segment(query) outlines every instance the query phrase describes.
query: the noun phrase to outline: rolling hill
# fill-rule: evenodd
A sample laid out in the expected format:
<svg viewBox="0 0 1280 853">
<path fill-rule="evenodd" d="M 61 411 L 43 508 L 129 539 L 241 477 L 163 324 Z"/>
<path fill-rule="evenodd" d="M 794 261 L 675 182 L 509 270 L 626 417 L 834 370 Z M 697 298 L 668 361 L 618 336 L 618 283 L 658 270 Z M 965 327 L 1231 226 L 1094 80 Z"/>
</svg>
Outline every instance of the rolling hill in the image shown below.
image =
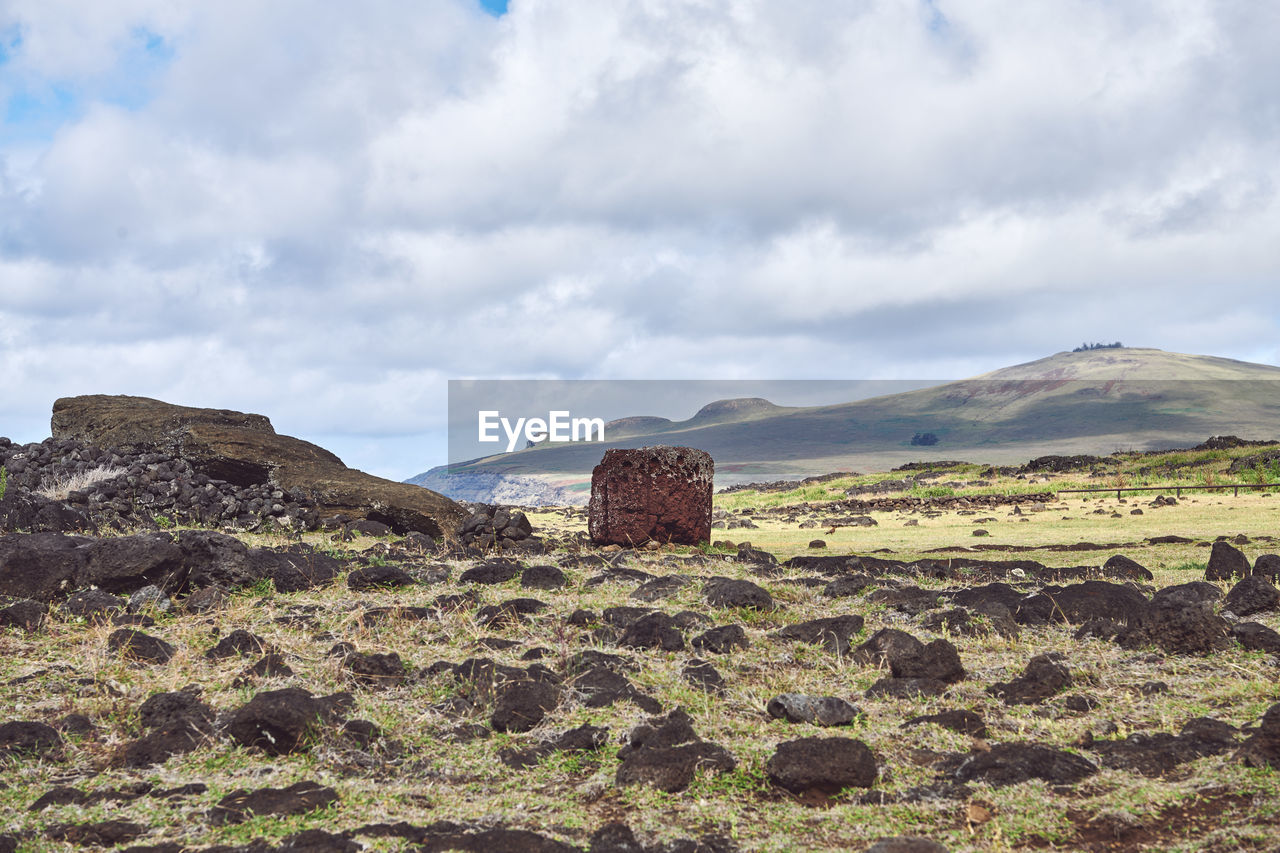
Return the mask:
<svg viewBox="0 0 1280 853">
<path fill-rule="evenodd" d="M 471 461 L 448 472 L 437 467 L 408 481 L 477 501 L 485 494 L 458 494 L 463 486 L 496 479 L 519 491 L 519 482 L 552 489 L 556 499 L 570 499 L 588 488 L 591 470 L 608 448 L 663 444 L 689 445 L 708 451 L 716 461 L 716 485 L 802 477 L 834 471 L 883 470 L 911 461 L 946 458 L 1005 465 L 1045 454 L 1103 453 L 1191 446 L 1214 434 L 1228 433 L 1250 438 L 1275 438 L 1280 431 L 1280 367 L 1144 348 L 1122 348 L 1063 353 L 963 380 L 914 391 L 816 407 L 781 407 L 759 398 L 714 401 L 684 422 L 638 414 L 606 425 L 606 442 L 545 445 Z M 928 432 L 938 439 L 930 446 L 912 445 L 913 438 Z"/>
</svg>

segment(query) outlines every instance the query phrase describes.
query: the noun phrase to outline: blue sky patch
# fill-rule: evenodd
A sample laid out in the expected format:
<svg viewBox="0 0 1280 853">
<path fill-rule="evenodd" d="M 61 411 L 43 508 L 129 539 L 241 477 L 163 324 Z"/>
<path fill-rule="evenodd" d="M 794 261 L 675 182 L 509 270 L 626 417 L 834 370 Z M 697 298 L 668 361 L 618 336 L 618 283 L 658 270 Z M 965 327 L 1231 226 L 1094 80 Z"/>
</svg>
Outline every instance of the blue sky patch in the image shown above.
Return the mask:
<svg viewBox="0 0 1280 853">
<path fill-rule="evenodd" d="M 509 0 L 479 0 L 480 4 L 484 10 L 495 17 L 500 17 L 508 11 Z"/>
</svg>

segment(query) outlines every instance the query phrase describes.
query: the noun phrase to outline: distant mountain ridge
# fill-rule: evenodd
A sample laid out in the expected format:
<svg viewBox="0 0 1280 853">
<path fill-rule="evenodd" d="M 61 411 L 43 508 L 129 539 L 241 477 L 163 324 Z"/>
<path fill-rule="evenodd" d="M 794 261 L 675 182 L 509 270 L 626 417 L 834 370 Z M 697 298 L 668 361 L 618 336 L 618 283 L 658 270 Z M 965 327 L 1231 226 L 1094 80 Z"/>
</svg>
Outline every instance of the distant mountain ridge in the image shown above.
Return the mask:
<svg viewBox="0 0 1280 853">
<path fill-rule="evenodd" d="M 1229 434 L 1268 440 L 1280 432 L 1280 367 L 1145 348 L 1103 348 L 1056 355 L 924 389 L 823 406 L 782 407 L 760 397 L 713 401 L 684 422 L 640 414 L 606 424 L 606 442 L 545 445 L 473 461 L 453 468 L 449 475 L 456 484 L 482 472 L 507 478 L 526 478 L 554 487 L 562 497 L 585 496 L 591 470 L 608 448 L 677 443 L 707 450 L 715 460 L 717 487 L 755 480 L 797 479 L 838 470 L 885 470 L 907 462 L 941 458 L 1008 464 L 1052 453 L 1074 454 L 1193 446 L 1210 435 Z M 913 435 L 936 434 L 939 442 L 927 447 L 911 445 Z"/>
</svg>

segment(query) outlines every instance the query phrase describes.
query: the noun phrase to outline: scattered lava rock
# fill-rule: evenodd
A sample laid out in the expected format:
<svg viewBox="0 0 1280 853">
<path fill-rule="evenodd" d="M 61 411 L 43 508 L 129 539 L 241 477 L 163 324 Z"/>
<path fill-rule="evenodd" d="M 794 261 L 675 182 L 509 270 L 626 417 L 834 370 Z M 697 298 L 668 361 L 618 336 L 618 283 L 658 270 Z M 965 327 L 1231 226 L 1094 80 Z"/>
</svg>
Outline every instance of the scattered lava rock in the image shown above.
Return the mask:
<svg viewBox="0 0 1280 853">
<path fill-rule="evenodd" d="M 500 752 L 499 756 L 503 763 L 515 769 L 522 769 L 534 766 L 542 760 L 555 752 L 579 752 L 594 751 L 602 748 L 608 744 L 609 734 L 607 729 L 589 725 L 584 725 L 564 732 L 553 739 L 524 750 L 507 749 Z"/>
<path fill-rule="evenodd" d="M 1227 594 L 1223 602 L 1223 609 L 1231 612 L 1240 617 L 1276 610 L 1280 603 L 1280 592 L 1271 582 L 1259 575 L 1252 574 L 1239 581 Z"/>
<path fill-rule="evenodd" d="M 386 688 L 398 686 L 406 680 L 406 670 L 403 662 L 397 653 L 369 653 L 351 652 L 344 657 L 341 666 L 357 683 L 374 688 Z"/>
<path fill-rule="evenodd" d="M 43 723 L 32 721 L 11 721 L 0 725 L 0 753 L 7 753 L 23 755 L 46 756 L 60 749 L 63 742 L 61 737 L 55 729 Z"/>
<path fill-rule="evenodd" d="M 521 572 L 519 564 L 509 560 L 501 559 L 483 563 L 465 571 L 459 578 L 460 583 L 472 583 L 488 585 L 503 583 L 515 579 Z"/>
<path fill-rule="evenodd" d="M 490 721 L 494 730 L 502 732 L 524 732 L 536 728 L 559 703 L 561 690 L 557 685 L 546 681 L 525 681 L 508 684 L 500 694 Z"/>
<path fill-rule="evenodd" d="M 697 658 L 692 658 L 686 665 L 682 671 L 682 678 L 687 682 L 706 693 L 717 694 L 723 693 L 726 685 L 723 677 L 710 662 Z"/>
<path fill-rule="evenodd" d="M 333 789 L 312 781 L 301 781 L 285 788 L 263 788 L 252 791 L 238 789 L 225 796 L 214 806 L 209 815 L 210 822 L 216 825 L 240 823 L 256 815 L 292 815 L 305 813 L 336 803 L 339 797 Z"/>
<path fill-rule="evenodd" d="M 727 608 L 746 608 L 764 611 L 773 610 L 775 605 L 769 592 L 756 584 L 749 581 L 718 577 L 710 579 L 704 584 L 703 593 L 706 600 L 712 607 Z"/>
<path fill-rule="evenodd" d="M 828 650 L 841 655 L 847 654 L 850 649 L 849 639 L 862 630 L 864 621 L 862 616 L 851 614 L 842 616 L 814 619 L 784 627 L 772 635 L 778 639 L 791 640 L 808 643 L 821 644 Z"/>
<path fill-rule="evenodd" d="M 989 694 L 1003 700 L 1007 706 L 1039 704 L 1072 684 L 1072 678 L 1064 662 L 1066 657 L 1061 653 L 1054 652 L 1037 655 L 1031 659 L 1022 675 L 1006 683 L 998 683 L 986 688 Z"/>
<path fill-rule="evenodd" d="M 783 719 L 793 723 L 809 723 L 825 727 L 830 726 L 847 725 L 862 713 L 860 709 L 839 697 L 829 696 L 814 696 L 790 693 L 776 696 L 769 700 L 766 706 L 767 714 L 776 719 Z"/>
<path fill-rule="evenodd" d="M 130 659 L 146 663 L 159 664 L 167 663 L 176 652 L 175 648 L 163 640 L 133 629 L 121 628 L 108 635 L 107 645 L 109 650 L 123 655 Z"/>
<path fill-rule="evenodd" d="M 681 709 L 676 709 L 664 717 L 655 717 L 634 728 L 630 734 L 629 743 L 619 751 L 618 756 L 622 761 L 616 772 L 616 785 L 647 784 L 667 792 L 682 791 L 690 784 L 697 769 L 709 768 L 717 772 L 730 772 L 737 766 L 729 752 L 719 745 L 703 741 L 695 734 L 689 716 Z"/>
<path fill-rule="evenodd" d="M 1102 571 L 1105 576 L 1122 580 L 1149 581 L 1153 579 L 1153 575 L 1148 569 L 1129 557 L 1117 554 L 1112 556 L 1103 564 Z"/>
<path fill-rule="evenodd" d="M 1074 754 L 1043 745 L 1013 742 L 996 745 L 988 751 L 978 753 L 965 760 L 955 772 L 955 778 L 960 782 L 982 781 L 996 788 L 1036 779 L 1040 779 L 1055 785 L 1074 784 L 1097 772 L 1098 768 L 1090 762 Z"/>
<path fill-rule="evenodd" d="M 1102 764 L 1108 768 L 1130 770 L 1149 776 L 1156 776 L 1167 772 L 1184 763 L 1205 756 L 1223 754 L 1237 745 L 1237 730 L 1227 723 L 1209 718 L 1200 717 L 1188 721 L 1177 736 L 1167 733 L 1134 733 L 1119 741 L 1091 740 L 1084 744 L 1085 748 L 1098 754 Z"/>
<path fill-rule="evenodd" d="M 348 694 L 340 693 L 325 697 L 317 697 L 300 688 L 285 688 L 280 690 L 259 692 L 247 703 L 231 713 L 224 728 L 225 733 L 242 746 L 259 748 L 271 755 L 283 755 L 306 747 L 309 737 L 324 726 L 336 723 L 346 710 L 354 705 L 354 699 Z"/>
<path fill-rule="evenodd" d="M 626 629 L 618 641 L 619 645 L 643 649 L 654 648 L 666 651 L 681 651 L 684 647 L 684 637 L 672 616 L 661 612 L 650 612 L 636 619 Z"/>
<path fill-rule="evenodd" d="M 1274 630 L 1257 622 L 1240 622 L 1230 627 L 1232 636 L 1245 649 L 1273 654 L 1280 654 L 1280 634 Z"/>
<path fill-rule="evenodd" d="M 985 738 L 987 734 L 987 728 L 983 719 L 973 711 L 959 709 L 943 711 L 935 714 L 917 716 L 909 719 L 902 724 L 903 729 L 926 723 L 932 723 L 957 732 L 979 738 Z"/>
<path fill-rule="evenodd" d="M 235 629 L 205 653 L 205 657 L 210 660 L 218 660 L 236 656 L 249 655 L 260 655 L 265 653 L 269 650 L 269 646 L 262 638 L 243 629 Z"/>
<path fill-rule="evenodd" d="M 906 632 L 896 629 L 881 629 L 855 650 L 855 658 L 876 665 L 887 664 L 893 677 L 897 679 L 929 679 L 949 684 L 962 680 L 966 674 L 959 658 L 958 651 L 950 641 L 939 639 L 926 644 Z"/>
<path fill-rule="evenodd" d="M 1225 541 L 1215 541 L 1212 546 L 1205 577 L 1205 581 L 1228 581 L 1234 578 L 1243 578 L 1251 575 L 1251 570 L 1248 560 L 1241 551 Z"/>
<path fill-rule="evenodd" d="M 372 565 L 352 571 L 348 576 L 348 587 L 354 591 L 365 591 L 386 588 L 398 588 L 411 586 L 416 583 L 415 579 L 408 573 L 399 567 L 391 565 Z"/>
<path fill-rule="evenodd" d="M 832 796 L 849 787 L 870 788 L 877 778 L 876 760 L 870 749 L 857 739 L 838 737 L 807 737 L 779 744 L 765 768 L 771 783 L 795 794 L 815 793 Z"/>
<path fill-rule="evenodd" d="M 554 565 L 532 565 L 521 572 L 521 587 L 528 589 L 555 590 L 565 587 L 569 581 L 563 571 Z"/>
<path fill-rule="evenodd" d="M 735 623 L 710 629 L 692 639 L 690 644 L 694 649 L 706 652 L 721 654 L 726 653 L 736 648 L 747 649 L 749 644 L 743 628 Z"/>
<path fill-rule="evenodd" d="M 1252 767 L 1269 767 L 1280 770 L 1280 702 L 1269 708 L 1263 716 L 1257 728 L 1240 748 L 1239 755 L 1246 765 Z"/>
</svg>

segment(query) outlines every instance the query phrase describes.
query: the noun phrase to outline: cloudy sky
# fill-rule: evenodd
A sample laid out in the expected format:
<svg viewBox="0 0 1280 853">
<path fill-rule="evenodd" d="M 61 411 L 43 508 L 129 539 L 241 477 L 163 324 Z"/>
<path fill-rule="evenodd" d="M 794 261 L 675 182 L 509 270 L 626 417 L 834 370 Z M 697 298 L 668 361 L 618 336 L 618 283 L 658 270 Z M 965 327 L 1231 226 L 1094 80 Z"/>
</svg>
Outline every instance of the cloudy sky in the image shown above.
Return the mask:
<svg viewBox="0 0 1280 853">
<path fill-rule="evenodd" d="M 321 442 L 355 466 L 401 479 L 442 461 L 448 378 L 960 378 L 1099 340 L 1280 364 L 1280 50 L 1280 5 L 1227 0 L 789 0 L 368 0 L 111 0 L 0 0 L 0 433 L 26 442 L 46 437 L 52 400 L 77 393 L 126 393 L 269 414 L 279 431 Z"/>
</svg>

